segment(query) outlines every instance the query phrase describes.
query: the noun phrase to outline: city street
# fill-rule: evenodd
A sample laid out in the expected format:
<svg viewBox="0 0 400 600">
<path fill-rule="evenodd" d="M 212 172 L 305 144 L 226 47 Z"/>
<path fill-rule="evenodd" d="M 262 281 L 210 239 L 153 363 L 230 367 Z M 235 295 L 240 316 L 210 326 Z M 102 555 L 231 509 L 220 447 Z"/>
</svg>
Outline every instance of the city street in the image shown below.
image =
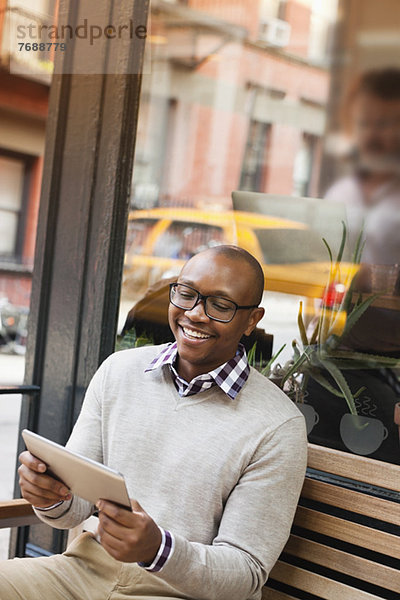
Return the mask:
<svg viewBox="0 0 400 600">
<path fill-rule="evenodd" d="M 18 426 L 21 397 L 18 395 L 0 395 L 0 449 L 2 459 L 0 463 L 0 500 L 5 500 L 13 497 L 14 476 L 15 470 Z M 3 354 L 0 353 L 0 385 L 10 385 L 21 384 L 23 380 L 25 360 L 23 356 Z M 0 559 L 8 558 L 8 551 L 9 529 L 0 529 Z"/>
</svg>

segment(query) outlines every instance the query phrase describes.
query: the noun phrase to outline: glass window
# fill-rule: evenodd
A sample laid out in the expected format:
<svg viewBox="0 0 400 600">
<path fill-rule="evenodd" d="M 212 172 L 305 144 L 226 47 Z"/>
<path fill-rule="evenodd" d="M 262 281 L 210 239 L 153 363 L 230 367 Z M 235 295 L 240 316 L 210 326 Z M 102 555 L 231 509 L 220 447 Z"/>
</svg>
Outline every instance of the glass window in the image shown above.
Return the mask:
<svg viewBox="0 0 400 600">
<path fill-rule="evenodd" d="M 397 362 L 400 356 L 399 303 L 399 140 L 400 106 L 399 67 L 392 67 L 397 46 L 393 10 L 368 0 L 362 3 L 340 3 L 336 0 L 254 0 L 189 0 L 153 6 L 151 29 L 151 72 L 143 77 L 121 311 L 121 324 L 128 309 L 142 299 L 149 285 L 164 287 L 191 255 L 212 244 L 235 243 L 248 250 L 261 261 L 267 281 L 263 299 L 267 314 L 259 326 L 274 336 L 273 353 L 286 346 L 275 363 L 273 377 L 282 383 L 282 375 L 300 356 L 304 357 L 284 387 L 307 417 L 311 442 L 400 464 L 398 428 L 394 421 L 394 407 L 399 394 Z M 354 255 L 360 237 L 359 256 Z"/>
</svg>

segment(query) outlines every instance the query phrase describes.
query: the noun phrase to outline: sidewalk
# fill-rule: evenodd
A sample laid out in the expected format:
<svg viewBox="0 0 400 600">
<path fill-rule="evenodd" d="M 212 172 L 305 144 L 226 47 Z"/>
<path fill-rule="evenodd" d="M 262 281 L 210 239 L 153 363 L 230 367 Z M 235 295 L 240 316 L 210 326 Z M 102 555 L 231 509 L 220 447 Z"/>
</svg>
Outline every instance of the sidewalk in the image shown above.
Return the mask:
<svg viewBox="0 0 400 600">
<path fill-rule="evenodd" d="M 14 477 L 16 462 L 16 452 L 20 407 L 21 397 L 18 395 L 0 395 L 0 450 L 1 454 L 0 469 L 0 500 L 7 500 L 13 497 Z M 2 354 L 0 352 L 0 385 L 15 385 L 23 383 L 25 360 L 23 356 Z M 8 558 L 8 551 L 9 529 L 0 529 L 0 559 Z"/>
</svg>

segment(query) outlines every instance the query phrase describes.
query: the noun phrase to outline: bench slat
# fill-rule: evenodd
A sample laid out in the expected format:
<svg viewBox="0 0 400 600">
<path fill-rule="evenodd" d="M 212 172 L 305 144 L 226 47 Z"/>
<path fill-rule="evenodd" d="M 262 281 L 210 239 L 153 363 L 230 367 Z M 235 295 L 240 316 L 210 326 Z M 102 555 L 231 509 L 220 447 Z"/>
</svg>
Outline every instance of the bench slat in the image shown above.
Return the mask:
<svg viewBox="0 0 400 600">
<path fill-rule="evenodd" d="M 378 584 L 385 589 L 400 593 L 400 578 L 399 571 L 389 567 L 358 556 L 353 555 L 343 551 L 320 544 L 319 543 L 292 535 L 287 544 L 284 551 L 291 555 L 298 557 L 339 572 L 373 584 Z"/>
<path fill-rule="evenodd" d="M 263 590 L 262 596 L 262 600 L 295 600 L 297 599 L 292 596 L 288 595 L 282 592 L 275 590 L 271 588 L 264 587 Z"/>
<path fill-rule="evenodd" d="M 391 490 L 400 492 L 400 466 L 348 453 L 333 449 L 312 444 L 308 444 L 308 467 L 318 470 L 337 475 Z"/>
<path fill-rule="evenodd" d="M 399 525 L 400 521 L 400 505 L 384 499 L 375 497 L 359 492 L 340 487 L 327 483 L 306 478 L 302 491 L 302 497 L 354 512 L 393 524 Z"/>
<path fill-rule="evenodd" d="M 0 502 L 0 528 L 16 527 L 17 526 L 30 524 L 40 521 L 35 514 L 30 503 L 23 499 L 12 499 L 12 500 Z"/>
<path fill-rule="evenodd" d="M 323 576 L 283 562 L 279 560 L 271 571 L 271 578 L 317 596 L 324 600 L 382 600 L 382 598 L 369 593 L 336 581 L 331 580 Z"/>
<path fill-rule="evenodd" d="M 368 527 L 310 509 L 299 506 L 296 512 L 294 523 L 300 527 L 338 539 L 364 548 L 400 559 L 400 537 Z"/>
</svg>

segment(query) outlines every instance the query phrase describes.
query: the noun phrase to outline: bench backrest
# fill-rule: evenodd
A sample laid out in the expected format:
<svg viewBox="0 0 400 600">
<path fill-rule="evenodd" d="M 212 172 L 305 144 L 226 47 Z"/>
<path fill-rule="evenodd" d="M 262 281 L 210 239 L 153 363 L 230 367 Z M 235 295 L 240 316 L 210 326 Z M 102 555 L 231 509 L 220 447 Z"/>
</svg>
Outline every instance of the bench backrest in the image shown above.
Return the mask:
<svg viewBox="0 0 400 600">
<path fill-rule="evenodd" d="M 326 600 L 370 600 L 400 598 L 400 466 L 385 463 L 309 444 L 309 474 L 305 481 L 290 538 L 279 560 L 273 569 L 263 593 L 263 600 L 321 599 Z M 354 480 L 350 490 L 341 478 Z M 332 474 L 326 481 L 321 480 L 321 472 Z M 373 486 L 383 488 L 378 498 Z"/>
<path fill-rule="evenodd" d="M 25 499 L 11 499 L 13 500 L 0 501 L 0 528 L 8 528 L 38 523 L 39 521 L 34 512 L 31 505 Z"/>
</svg>

